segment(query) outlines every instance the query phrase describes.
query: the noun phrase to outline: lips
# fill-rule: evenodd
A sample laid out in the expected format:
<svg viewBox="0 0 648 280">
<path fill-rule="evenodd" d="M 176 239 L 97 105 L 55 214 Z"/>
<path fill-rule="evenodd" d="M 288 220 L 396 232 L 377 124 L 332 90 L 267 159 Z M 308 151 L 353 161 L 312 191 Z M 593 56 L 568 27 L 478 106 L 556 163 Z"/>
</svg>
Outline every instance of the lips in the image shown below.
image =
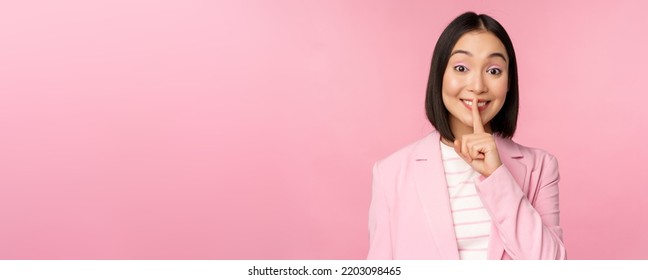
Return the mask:
<svg viewBox="0 0 648 280">
<path fill-rule="evenodd" d="M 491 101 L 483 100 L 478 100 L 478 103 L 477 103 L 479 111 L 483 111 L 488 105 L 490 102 Z M 462 99 L 461 100 L 468 109 L 472 109 L 472 105 L 473 101 L 472 100 Z"/>
</svg>

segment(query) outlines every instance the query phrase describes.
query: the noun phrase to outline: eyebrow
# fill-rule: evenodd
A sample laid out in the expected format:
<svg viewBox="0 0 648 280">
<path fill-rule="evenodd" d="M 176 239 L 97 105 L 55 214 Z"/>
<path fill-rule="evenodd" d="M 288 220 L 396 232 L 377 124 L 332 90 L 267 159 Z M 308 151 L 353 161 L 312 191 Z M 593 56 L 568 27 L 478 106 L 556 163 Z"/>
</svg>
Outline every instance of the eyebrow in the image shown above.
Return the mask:
<svg viewBox="0 0 648 280">
<path fill-rule="evenodd" d="M 488 58 L 494 57 L 498 57 L 502 58 L 505 62 L 507 61 L 505 57 L 502 53 L 498 52 L 494 52 L 489 55 Z M 473 56 L 473 54 L 467 51 L 459 49 L 451 53 L 450 57 L 455 54 L 460 53 L 465 54 L 469 56 Z"/>
</svg>

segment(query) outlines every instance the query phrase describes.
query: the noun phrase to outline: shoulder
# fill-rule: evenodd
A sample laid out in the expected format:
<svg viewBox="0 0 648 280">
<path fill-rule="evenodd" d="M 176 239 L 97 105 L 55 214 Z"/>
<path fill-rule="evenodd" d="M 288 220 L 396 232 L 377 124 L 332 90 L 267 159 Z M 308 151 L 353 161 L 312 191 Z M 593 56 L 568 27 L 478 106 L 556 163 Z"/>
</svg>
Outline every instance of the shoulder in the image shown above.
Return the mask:
<svg viewBox="0 0 648 280">
<path fill-rule="evenodd" d="M 555 156 L 551 153 L 543 149 L 539 148 L 526 146 L 518 143 L 510 139 L 508 139 L 497 137 L 497 142 L 498 150 L 500 150 L 500 153 L 505 153 L 510 156 L 514 158 L 518 157 L 523 159 L 524 162 L 535 167 L 541 167 L 545 166 L 550 165 L 557 167 L 558 162 Z"/>
<path fill-rule="evenodd" d="M 409 143 L 376 162 L 374 167 L 384 170 L 397 170 L 407 165 L 408 163 L 421 156 L 427 156 L 432 148 L 433 149 L 435 142 L 439 142 L 439 134 L 435 131 L 434 131 L 415 141 Z"/>
</svg>

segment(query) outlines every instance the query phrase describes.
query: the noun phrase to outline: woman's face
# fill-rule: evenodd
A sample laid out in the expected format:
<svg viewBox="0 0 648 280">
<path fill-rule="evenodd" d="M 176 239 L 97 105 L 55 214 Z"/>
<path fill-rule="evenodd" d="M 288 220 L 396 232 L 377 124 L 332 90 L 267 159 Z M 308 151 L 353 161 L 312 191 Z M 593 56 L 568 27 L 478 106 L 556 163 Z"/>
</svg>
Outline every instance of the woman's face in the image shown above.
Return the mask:
<svg viewBox="0 0 648 280">
<path fill-rule="evenodd" d="M 451 128 L 455 137 L 467 133 L 473 133 L 471 105 L 474 98 L 479 98 L 478 106 L 483 124 L 487 132 L 491 132 L 490 127 L 490 122 L 503 106 L 508 89 L 508 64 L 509 58 L 502 42 L 493 33 L 483 30 L 479 30 L 466 33 L 458 40 L 452 51 L 444 74 L 442 88 L 442 98 L 445 106 L 450 114 L 449 119 Z"/>
</svg>

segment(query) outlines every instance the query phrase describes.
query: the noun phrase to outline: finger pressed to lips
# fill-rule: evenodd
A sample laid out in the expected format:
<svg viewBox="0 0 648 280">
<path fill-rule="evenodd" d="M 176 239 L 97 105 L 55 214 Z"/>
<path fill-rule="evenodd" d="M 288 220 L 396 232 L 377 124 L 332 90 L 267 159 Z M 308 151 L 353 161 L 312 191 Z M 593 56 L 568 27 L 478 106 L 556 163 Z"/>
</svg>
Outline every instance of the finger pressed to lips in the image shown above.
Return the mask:
<svg viewBox="0 0 648 280">
<path fill-rule="evenodd" d="M 483 126 L 479 108 L 478 107 L 478 99 L 474 97 L 472 107 L 473 123 L 473 127 L 474 133 L 483 133 L 485 130 Z"/>
<path fill-rule="evenodd" d="M 474 98 L 470 107 L 473 123 L 473 133 L 464 135 L 459 139 L 455 139 L 454 145 L 455 147 L 455 151 L 465 160 L 470 163 L 474 160 L 481 160 L 485 159 L 485 150 L 484 152 L 485 144 L 489 141 L 483 137 L 486 136 L 484 127 L 480 113 L 479 100 Z M 482 104 L 484 104 L 481 108 L 486 108 L 489 102 L 482 100 Z M 465 105 L 467 103 L 462 100 Z"/>
</svg>

